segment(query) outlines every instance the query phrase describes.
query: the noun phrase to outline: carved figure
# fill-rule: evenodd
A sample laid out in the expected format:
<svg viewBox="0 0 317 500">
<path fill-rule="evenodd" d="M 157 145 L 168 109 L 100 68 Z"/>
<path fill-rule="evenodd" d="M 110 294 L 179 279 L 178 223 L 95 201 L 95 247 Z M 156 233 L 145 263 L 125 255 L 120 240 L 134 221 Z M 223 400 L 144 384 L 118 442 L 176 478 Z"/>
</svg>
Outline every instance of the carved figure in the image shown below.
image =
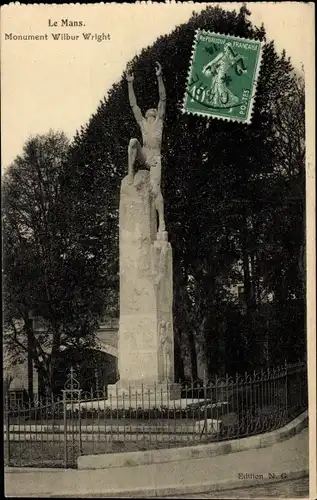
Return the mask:
<svg viewBox="0 0 317 500">
<path fill-rule="evenodd" d="M 127 70 L 126 75 L 128 86 L 129 101 L 135 118 L 141 130 L 143 143 L 142 147 L 137 138 L 130 139 L 128 150 L 128 183 L 132 184 L 134 180 L 134 166 L 136 159 L 143 165 L 150 170 L 150 176 L 151 192 L 155 202 L 155 207 L 158 213 L 159 219 L 159 226 L 158 231 L 161 232 L 165 231 L 164 209 L 164 203 L 161 191 L 161 143 L 162 139 L 163 123 L 166 107 L 166 93 L 162 75 L 162 67 L 158 61 L 156 64 L 156 74 L 158 83 L 159 99 L 158 107 L 147 110 L 144 117 L 137 103 L 133 86 L 134 76 L 130 69 Z"/>
<path fill-rule="evenodd" d="M 171 372 L 172 362 L 171 358 L 172 352 L 172 346 L 171 333 L 170 326 L 171 326 L 169 322 L 161 321 L 159 324 L 160 341 L 163 363 L 163 380 L 166 381 L 171 382 Z"/>
</svg>

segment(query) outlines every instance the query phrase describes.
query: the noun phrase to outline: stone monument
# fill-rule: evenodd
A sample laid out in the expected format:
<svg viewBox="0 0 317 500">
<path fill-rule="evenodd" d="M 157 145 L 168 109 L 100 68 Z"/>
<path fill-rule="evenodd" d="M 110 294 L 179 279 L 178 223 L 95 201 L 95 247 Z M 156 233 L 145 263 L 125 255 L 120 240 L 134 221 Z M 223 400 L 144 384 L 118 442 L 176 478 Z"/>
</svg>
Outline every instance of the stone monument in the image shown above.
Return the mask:
<svg viewBox="0 0 317 500">
<path fill-rule="evenodd" d="M 131 139 L 128 148 L 128 174 L 121 183 L 119 218 L 120 286 L 120 313 L 118 350 L 119 354 L 118 365 L 120 381 L 108 387 L 108 397 L 120 397 L 130 389 L 130 394 L 149 394 L 156 390 L 157 399 L 163 394 L 164 399 L 180 399 L 180 385 L 174 383 L 174 345 L 172 308 L 173 296 L 172 273 L 172 250 L 165 227 L 163 198 L 161 191 L 161 143 L 166 104 L 166 96 L 161 65 L 157 63 L 156 72 L 159 94 L 159 103 L 157 108 L 148 110 L 143 116 L 137 104 L 133 87 L 134 76 L 129 69 L 126 74 L 128 85 L 129 100 L 135 118 L 140 127 L 143 140 L 143 147 L 137 139 Z M 135 172 L 135 164 L 136 158 L 143 168 Z"/>
</svg>

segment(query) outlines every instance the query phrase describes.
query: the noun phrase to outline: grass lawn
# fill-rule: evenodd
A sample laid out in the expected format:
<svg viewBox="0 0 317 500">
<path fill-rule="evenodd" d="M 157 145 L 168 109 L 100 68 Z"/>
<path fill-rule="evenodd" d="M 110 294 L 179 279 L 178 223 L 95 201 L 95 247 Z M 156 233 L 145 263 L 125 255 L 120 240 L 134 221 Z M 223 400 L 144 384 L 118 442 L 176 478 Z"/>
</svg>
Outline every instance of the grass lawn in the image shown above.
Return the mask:
<svg viewBox="0 0 317 500">
<path fill-rule="evenodd" d="M 125 426 L 152 428 L 154 429 L 163 427 L 172 429 L 176 426 L 182 426 L 185 430 L 187 426 L 192 427 L 198 420 L 203 421 L 204 419 L 204 415 L 203 413 L 195 418 L 182 419 L 178 418 L 163 418 L 159 419 L 143 418 L 135 419 L 127 417 L 119 419 L 115 418 L 81 418 L 81 425 L 83 429 L 87 426 L 97 428 L 99 427 L 104 428 L 105 426 L 113 427 L 114 433 L 117 426 L 121 428 Z M 64 428 L 64 420 L 47 419 L 37 420 L 24 420 L 24 421 L 12 418 L 10 421 L 10 430 L 21 431 L 21 432 L 36 428 L 38 432 L 43 431 L 48 427 L 56 427 Z M 75 418 L 71 421 L 67 419 L 67 426 L 75 425 L 76 429 L 79 425 L 79 420 Z M 221 415 L 218 416 L 221 420 Z"/>
<path fill-rule="evenodd" d="M 64 467 L 64 442 L 27 442 L 10 442 L 10 459 L 6 466 L 27 467 L 46 467 L 53 468 Z M 68 458 L 68 467 L 76 468 L 77 464 L 77 459 L 80 454 L 84 455 L 123 452 L 141 451 L 159 449 L 174 447 L 181 447 L 194 444 L 193 442 L 177 441 L 155 441 L 154 436 L 151 440 L 145 437 L 137 441 L 128 441 L 86 442 L 82 442 L 82 453 L 80 453 L 78 442 L 75 440 L 74 447 L 70 441 L 67 446 Z M 5 457 L 7 457 L 7 445 L 5 442 Z"/>
</svg>

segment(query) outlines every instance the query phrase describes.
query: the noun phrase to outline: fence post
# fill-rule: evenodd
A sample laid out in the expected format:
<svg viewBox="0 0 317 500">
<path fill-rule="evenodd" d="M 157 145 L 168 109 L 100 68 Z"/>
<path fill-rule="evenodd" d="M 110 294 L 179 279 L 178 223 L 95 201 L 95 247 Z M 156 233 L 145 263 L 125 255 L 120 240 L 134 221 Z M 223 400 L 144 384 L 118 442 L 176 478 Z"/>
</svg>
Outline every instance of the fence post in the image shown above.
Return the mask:
<svg viewBox="0 0 317 500">
<path fill-rule="evenodd" d="M 9 409 L 10 411 L 9 404 L 9 397 L 7 393 L 5 396 L 5 413 L 6 433 L 6 453 L 5 457 L 6 461 L 6 465 L 9 466 L 10 462 L 10 418 Z"/>
<path fill-rule="evenodd" d="M 206 436 L 208 435 L 208 431 L 207 416 L 207 387 L 205 371 L 204 369 L 204 382 L 203 380 L 204 388 L 204 427 Z"/>
<path fill-rule="evenodd" d="M 285 359 L 285 404 L 286 416 L 286 420 L 288 417 L 288 369 L 287 362 Z"/>
<path fill-rule="evenodd" d="M 84 454 L 83 453 L 82 446 L 82 437 L 81 420 L 81 388 L 78 392 L 78 409 L 79 427 L 79 447 L 80 455 Z"/>
<path fill-rule="evenodd" d="M 81 417 L 80 413 L 81 405 L 80 407 L 81 399 L 81 391 L 78 380 L 76 378 L 76 374 L 72 366 L 68 375 L 64 386 L 63 394 L 64 414 L 64 464 L 66 469 L 69 457 L 67 443 L 68 438 L 67 421 L 67 403 L 70 407 L 71 429 L 72 460 L 75 461 L 75 437 L 74 414 L 74 402 L 78 404 L 79 426 L 79 443 L 80 455 L 81 453 L 82 442 L 81 425 Z"/>
<path fill-rule="evenodd" d="M 64 423 L 64 467 L 67 468 L 68 457 L 67 450 L 67 391 L 65 390 L 62 391 L 63 395 L 63 403 Z"/>
<path fill-rule="evenodd" d="M 303 398 L 302 397 L 302 376 L 303 370 L 302 372 L 301 368 L 300 366 L 298 371 L 297 369 L 297 378 L 299 381 L 299 396 L 300 404 L 299 402 L 300 410 L 301 412 L 303 407 L 302 402 Z"/>
</svg>

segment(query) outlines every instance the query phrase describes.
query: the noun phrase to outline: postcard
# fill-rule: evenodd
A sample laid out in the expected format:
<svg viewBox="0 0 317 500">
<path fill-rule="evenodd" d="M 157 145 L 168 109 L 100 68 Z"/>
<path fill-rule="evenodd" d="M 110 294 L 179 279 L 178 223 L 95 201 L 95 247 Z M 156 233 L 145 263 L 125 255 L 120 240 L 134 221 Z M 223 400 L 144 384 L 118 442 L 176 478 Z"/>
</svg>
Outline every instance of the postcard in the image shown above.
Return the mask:
<svg viewBox="0 0 317 500">
<path fill-rule="evenodd" d="M 316 498 L 316 471 L 315 186 L 314 5 L 308 2 L 252 2 L 248 3 L 152 2 L 118 3 L 91 4 L 7 4 L 1 8 L 3 283 L 3 355 L 5 488 L 7 496 L 77 497 L 261 498 Z"/>
</svg>

